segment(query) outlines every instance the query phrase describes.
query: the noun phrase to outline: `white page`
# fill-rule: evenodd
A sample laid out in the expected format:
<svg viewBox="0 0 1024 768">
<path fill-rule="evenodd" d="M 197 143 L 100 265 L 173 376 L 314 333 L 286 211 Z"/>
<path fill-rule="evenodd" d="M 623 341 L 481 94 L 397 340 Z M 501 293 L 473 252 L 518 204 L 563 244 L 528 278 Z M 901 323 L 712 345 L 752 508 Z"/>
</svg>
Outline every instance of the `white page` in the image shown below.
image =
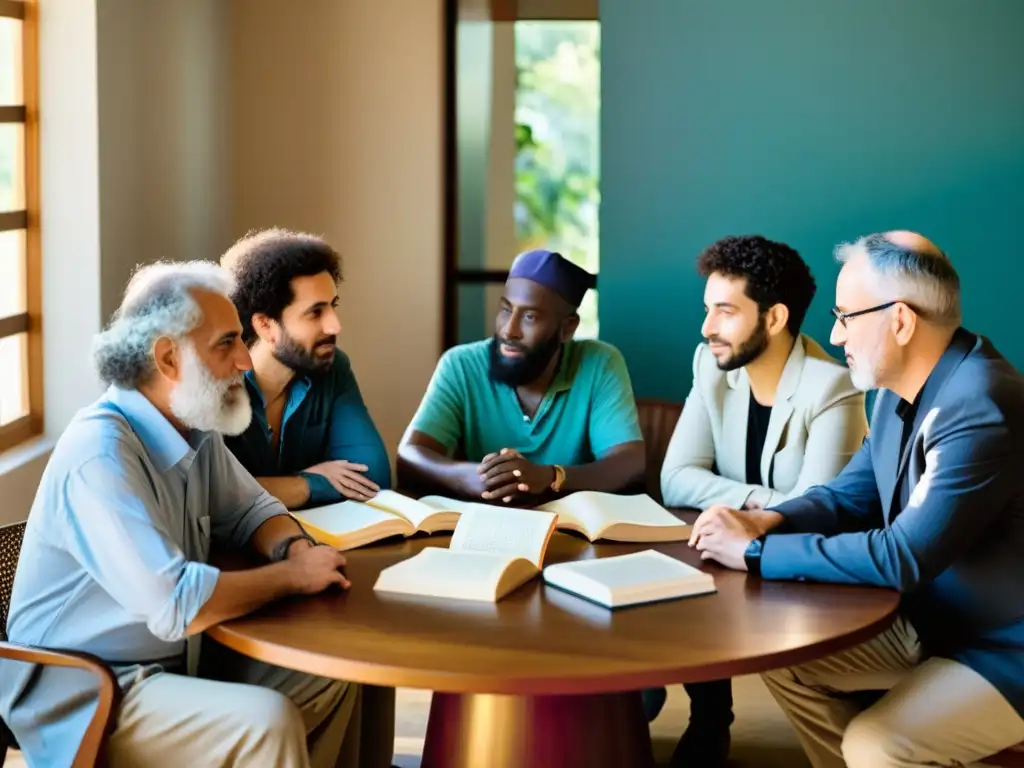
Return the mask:
<svg viewBox="0 0 1024 768">
<path fill-rule="evenodd" d="M 555 516 L 549 512 L 495 507 L 479 504 L 471 504 L 461 517 L 452 538 L 450 546 L 451 550 L 465 550 L 498 553 L 510 557 L 520 557 L 530 560 L 540 569 L 551 523 Z"/>
<path fill-rule="evenodd" d="M 595 534 L 609 523 L 622 522 L 655 527 L 679 526 L 682 522 L 646 494 L 632 495 L 623 495 L 582 491 L 549 503 L 539 508 L 573 517 L 583 523 L 591 533 Z"/>
<path fill-rule="evenodd" d="M 344 502 L 304 510 L 293 513 L 300 521 L 307 521 L 312 525 L 336 535 L 343 535 L 385 521 L 395 521 L 396 517 L 392 514 L 359 502 L 349 500 Z"/>
<path fill-rule="evenodd" d="M 492 600 L 508 560 L 500 555 L 480 552 L 451 550 L 437 547 L 426 547 L 417 555 L 387 568 L 380 573 L 373 589 L 378 590 L 433 597 L 484 600 Z"/>
<path fill-rule="evenodd" d="M 394 491 L 384 489 L 380 491 L 367 503 L 387 510 L 391 510 L 410 521 L 413 525 L 418 527 L 424 519 L 434 513 L 435 509 L 417 500 Z"/>
<path fill-rule="evenodd" d="M 430 507 L 435 511 L 445 511 L 461 513 L 475 505 L 474 502 L 463 501 L 437 495 L 433 495 L 422 497 L 419 502 Z"/>
<path fill-rule="evenodd" d="M 572 572 L 614 590 L 628 589 L 639 586 L 654 586 L 665 583 L 673 583 L 691 579 L 699 582 L 712 581 L 712 576 L 694 567 L 654 550 L 645 551 L 617 556 L 552 565 L 545 569 L 545 573 Z"/>
</svg>

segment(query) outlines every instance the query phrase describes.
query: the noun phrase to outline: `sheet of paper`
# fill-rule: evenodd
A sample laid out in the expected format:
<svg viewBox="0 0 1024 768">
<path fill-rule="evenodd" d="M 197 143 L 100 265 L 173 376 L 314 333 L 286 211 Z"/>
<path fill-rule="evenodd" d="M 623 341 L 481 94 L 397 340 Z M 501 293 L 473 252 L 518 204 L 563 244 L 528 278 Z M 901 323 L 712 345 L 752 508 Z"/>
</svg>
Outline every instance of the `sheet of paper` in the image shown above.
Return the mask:
<svg viewBox="0 0 1024 768">
<path fill-rule="evenodd" d="M 549 534 L 555 515 L 549 512 L 496 507 L 473 503 L 462 515 L 454 533 L 449 547 L 453 550 L 463 550 L 498 553 L 512 557 L 520 557 L 530 560 L 540 569 Z"/>
</svg>

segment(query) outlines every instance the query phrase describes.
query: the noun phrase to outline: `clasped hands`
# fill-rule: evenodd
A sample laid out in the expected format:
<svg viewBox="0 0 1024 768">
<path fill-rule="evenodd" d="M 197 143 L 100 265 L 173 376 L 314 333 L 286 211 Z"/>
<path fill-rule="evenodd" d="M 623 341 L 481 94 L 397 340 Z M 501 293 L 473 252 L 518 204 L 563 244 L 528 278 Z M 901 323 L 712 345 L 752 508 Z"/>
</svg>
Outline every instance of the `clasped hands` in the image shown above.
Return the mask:
<svg viewBox="0 0 1024 768">
<path fill-rule="evenodd" d="M 503 447 L 500 451 L 486 455 L 476 469 L 476 474 L 480 485 L 474 491 L 478 490 L 481 497 L 488 500 L 499 499 L 507 503 L 522 494 L 540 494 L 549 489 L 555 478 L 555 467 L 536 464 L 527 460 L 516 450 Z"/>
<path fill-rule="evenodd" d="M 722 505 L 715 505 L 702 512 L 694 523 L 688 545 L 700 551 L 702 560 L 714 560 L 726 567 L 736 570 L 747 570 L 744 554 L 749 544 L 775 526 L 780 519 L 778 514 L 753 505 L 738 510 Z"/>
</svg>

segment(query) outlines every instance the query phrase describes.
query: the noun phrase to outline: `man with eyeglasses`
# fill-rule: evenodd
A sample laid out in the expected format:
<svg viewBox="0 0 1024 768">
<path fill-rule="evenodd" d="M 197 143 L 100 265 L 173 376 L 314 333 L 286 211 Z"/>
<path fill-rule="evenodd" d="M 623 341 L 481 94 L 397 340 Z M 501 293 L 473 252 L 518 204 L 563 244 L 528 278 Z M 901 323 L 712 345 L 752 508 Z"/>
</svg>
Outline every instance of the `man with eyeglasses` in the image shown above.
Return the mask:
<svg viewBox="0 0 1024 768">
<path fill-rule="evenodd" d="M 698 256 L 697 270 L 706 280 L 704 299 L 706 315 L 701 331 L 708 343 L 697 346 L 693 364 L 693 384 L 670 443 L 662 469 L 662 495 L 666 505 L 704 509 L 718 503 L 733 507 L 765 507 L 799 495 L 811 486 L 833 480 L 861 446 L 867 430 L 864 396 L 851 382 L 848 370 L 800 330 L 817 287 L 807 265 L 794 248 L 759 236 L 731 236 L 712 244 Z M 733 718 L 730 680 L 685 684 L 691 703 L 690 723 L 673 754 L 672 765 L 714 768 L 725 765 L 730 746 L 730 728 Z M 664 688 L 643 692 L 648 719 L 655 719 L 666 698 Z"/>
<path fill-rule="evenodd" d="M 870 439 L 836 480 L 766 510 L 745 511 L 716 507 L 701 514 L 690 540 L 703 556 L 757 577 L 871 585 L 899 589 L 903 596 L 901 613 L 890 628 L 861 646 L 812 662 L 764 674 L 765 682 L 793 724 L 814 768 L 880 768 L 971 764 L 1024 740 L 1024 517 L 1024 378 L 987 340 L 961 328 L 960 279 L 945 254 L 919 234 L 901 231 L 867 236 L 836 249 L 843 266 L 837 284 L 833 342 L 843 346 L 857 387 L 882 389 L 875 408 Z"/>
</svg>

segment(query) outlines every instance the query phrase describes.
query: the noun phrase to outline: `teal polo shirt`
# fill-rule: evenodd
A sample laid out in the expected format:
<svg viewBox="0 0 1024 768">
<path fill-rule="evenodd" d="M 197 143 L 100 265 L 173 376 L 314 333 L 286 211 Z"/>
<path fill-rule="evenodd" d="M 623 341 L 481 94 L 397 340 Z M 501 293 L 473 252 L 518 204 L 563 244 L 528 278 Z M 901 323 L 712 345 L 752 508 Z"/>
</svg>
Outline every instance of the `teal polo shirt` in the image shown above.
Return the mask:
<svg viewBox="0 0 1024 768">
<path fill-rule="evenodd" d="M 492 381 L 489 376 L 489 340 L 456 346 L 443 354 L 410 426 L 443 444 L 450 454 L 477 463 L 487 454 L 505 448 L 517 449 L 526 459 L 539 464 L 579 465 L 601 459 L 617 445 L 642 439 L 633 391 L 624 358 L 614 346 L 595 340 L 570 341 L 564 347 L 558 370 L 533 419 L 525 416 L 513 387 Z"/>
</svg>

